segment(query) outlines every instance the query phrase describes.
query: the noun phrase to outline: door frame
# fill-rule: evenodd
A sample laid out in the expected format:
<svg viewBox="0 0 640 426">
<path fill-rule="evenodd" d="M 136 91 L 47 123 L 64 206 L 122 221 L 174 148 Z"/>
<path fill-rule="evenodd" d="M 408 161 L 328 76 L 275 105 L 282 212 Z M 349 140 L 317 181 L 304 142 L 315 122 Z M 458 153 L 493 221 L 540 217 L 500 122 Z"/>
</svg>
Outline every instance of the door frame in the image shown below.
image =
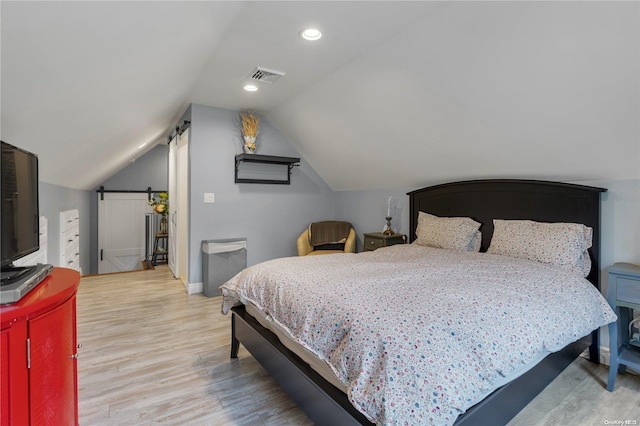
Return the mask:
<svg viewBox="0 0 640 426">
<path fill-rule="evenodd" d="M 178 276 L 189 293 L 189 285 L 188 281 L 189 273 L 189 204 L 189 138 L 190 132 L 187 128 L 185 131 L 178 135 L 177 148 L 176 183 L 176 238 L 177 248 L 176 255 Z"/>
<path fill-rule="evenodd" d="M 178 137 L 177 135 L 169 142 L 168 177 L 168 201 L 169 205 L 168 224 L 168 244 L 169 248 L 168 259 L 168 266 L 175 278 L 179 278 L 179 265 L 177 261 L 178 238 L 177 229 L 177 148 L 177 141 Z"/>
</svg>

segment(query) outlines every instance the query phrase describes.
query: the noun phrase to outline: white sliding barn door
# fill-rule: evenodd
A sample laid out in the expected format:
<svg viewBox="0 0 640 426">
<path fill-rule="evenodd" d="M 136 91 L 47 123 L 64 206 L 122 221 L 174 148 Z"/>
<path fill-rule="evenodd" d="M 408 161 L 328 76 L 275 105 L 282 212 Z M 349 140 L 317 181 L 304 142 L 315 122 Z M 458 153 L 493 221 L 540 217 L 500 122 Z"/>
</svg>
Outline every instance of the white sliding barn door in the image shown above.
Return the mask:
<svg viewBox="0 0 640 426">
<path fill-rule="evenodd" d="M 169 230 L 168 235 L 169 247 L 168 264 L 175 278 L 179 278 L 188 290 L 188 243 L 189 239 L 188 230 L 188 190 L 189 168 L 189 129 L 178 135 L 169 143 Z"/>
<path fill-rule="evenodd" d="M 168 243 L 169 247 L 168 254 L 168 266 L 175 278 L 179 278 L 179 273 L 176 254 L 178 245 L 177 240 L 177 174 L 177 136 L 171 140 L 169 147 L 168 182 L 168 201 L 169 205 L 168 222 Z"/>
<path fill-rule="evenodd" d="M 104 200 L 100 199 L 102 194 L 98 194 L 98 274 L 137 270 L 142 268 L 145 251 L 145 215 L 149 208 L 147 202 L 149 196 L 145 193 L 104 193 Z"/>
</svg>

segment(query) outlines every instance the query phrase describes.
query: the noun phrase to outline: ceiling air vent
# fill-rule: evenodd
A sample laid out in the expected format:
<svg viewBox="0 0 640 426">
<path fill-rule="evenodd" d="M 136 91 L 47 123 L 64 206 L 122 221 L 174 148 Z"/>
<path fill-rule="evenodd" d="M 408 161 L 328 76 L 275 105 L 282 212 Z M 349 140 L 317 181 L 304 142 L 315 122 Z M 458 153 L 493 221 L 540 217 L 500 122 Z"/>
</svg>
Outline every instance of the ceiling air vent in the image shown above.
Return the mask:
<svg viewBox="0 0 640 426">
<path fill-rule="evenodd" d="M 269 83 L 273 83 L 281 77 L 285 75 L 284 72 L 257 66 L 249 75 L 250 79 L 262 82 Z"/>
</svg>

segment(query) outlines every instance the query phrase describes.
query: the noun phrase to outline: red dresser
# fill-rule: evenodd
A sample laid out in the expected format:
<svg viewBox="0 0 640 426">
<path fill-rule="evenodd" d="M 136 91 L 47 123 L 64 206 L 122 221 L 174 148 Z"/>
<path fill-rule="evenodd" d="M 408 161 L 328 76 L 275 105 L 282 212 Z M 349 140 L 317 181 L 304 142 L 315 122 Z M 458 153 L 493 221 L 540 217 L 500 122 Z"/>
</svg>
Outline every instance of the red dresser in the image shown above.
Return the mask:
<svg viewBox="0 0 640 426">
<path fill-rule="evenodd" d="M 0 306 L 0 381 L 0 425 L 78 425 L 76 314 L 76 296 L 80 280 L 79 272 L 69 269 L 55 268 L 42 282 L 16 303 Z"/>
</svg>

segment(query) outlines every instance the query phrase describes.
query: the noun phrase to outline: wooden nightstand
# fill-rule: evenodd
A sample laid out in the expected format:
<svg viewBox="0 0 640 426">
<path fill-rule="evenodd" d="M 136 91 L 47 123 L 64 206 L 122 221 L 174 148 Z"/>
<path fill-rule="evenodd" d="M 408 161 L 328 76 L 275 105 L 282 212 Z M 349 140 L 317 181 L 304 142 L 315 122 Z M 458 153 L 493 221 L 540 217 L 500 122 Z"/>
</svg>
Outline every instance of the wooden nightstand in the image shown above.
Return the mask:
<svg viewBox="0 0 640 426">
<path fill-rule="evenodd" d="M 628 326 L 633 317 L 633 310 L 640 310 L 640 266 L 624 263 L 617 263 L 608 268 L 608 281 L 607 300 L 618 316 L 618 320 L 608 325 L 610 344 L 610 370 L 608 379 L 607 390 L 613 391 L 618 370 L 623 374 L 628 366 L 640 371 L 640 347 L 629 344 Z"/>
<path fill-rule="evenodd" d="M 396 234 L 388 235 L 381 233 L 365 233 L 364 236 L 363 251 L 372 251 L 382 247 L 385 247 L 397 244 L 402 244 L 406 243 L 406 235 L 402 234 Z"/>
</svg>

